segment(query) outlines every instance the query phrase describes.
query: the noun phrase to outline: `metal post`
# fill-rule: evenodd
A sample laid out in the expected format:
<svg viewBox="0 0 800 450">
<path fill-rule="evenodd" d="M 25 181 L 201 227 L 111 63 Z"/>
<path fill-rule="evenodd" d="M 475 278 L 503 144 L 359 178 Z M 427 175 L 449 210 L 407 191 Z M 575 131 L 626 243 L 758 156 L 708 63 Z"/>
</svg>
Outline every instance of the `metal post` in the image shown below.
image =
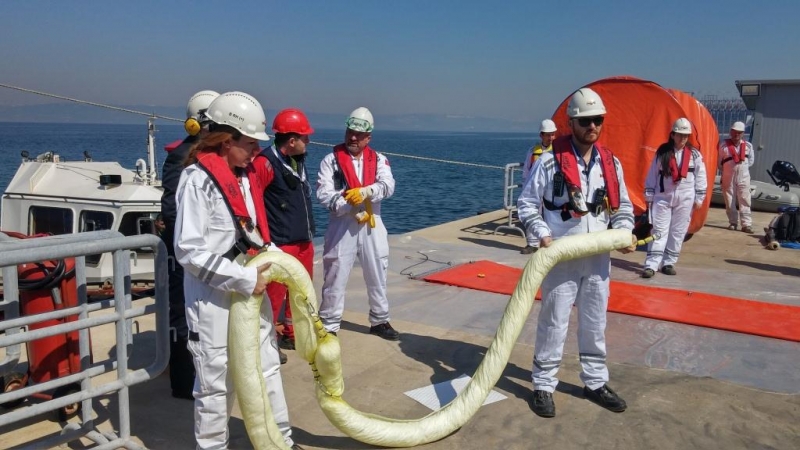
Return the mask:
<svg viewBox="0 0 800 450">
<path fill-rule="evenodd" d="M 513 214 L 516 209 L 516 198 L 513 190 L 523 185 L 514 182 L 514 171 L 520 168 L 523 164 L 519 163 L 511 163 L 506 165 L 504 171 L 504 209 L 508 211 L 507 221 L 507 225 L 501 225 L 496 228 L 493 234 L 497 234 L 501 230 L 519 233 L 524 237 L 526 233 L 521 229 L 513 224 Z"/>
<path fill-rule="evenodd" d="M 155 166 L 155 117 L 148 118 L 148 140 L 147 144 L 148 154 L 148 165 L 146 177 L 147 184 L 153 184 L 157 178 L 157 170 Z"/>
<path fill-rule="evenodd" d="M 129 277 L 126 284 L 126 273 L 122 268 L 130 263 L 127 252 L 118 250 L 113 252 L 115 310 L 120 316 L 124 315 L 130 300 L 129 285 Z M 127 375 L 129 334 L 131 329 L 125 320 L 116 321 L 117 379 L 125 379 Z M 130 435 L 129 414 L 128 408 L 119 407 L 119 430 L 121 439 L 128 439 Z M 129 392 L 127 384 L 121 388 L 118 393 L 119 405 L 129 405 Z"/>
</svg>

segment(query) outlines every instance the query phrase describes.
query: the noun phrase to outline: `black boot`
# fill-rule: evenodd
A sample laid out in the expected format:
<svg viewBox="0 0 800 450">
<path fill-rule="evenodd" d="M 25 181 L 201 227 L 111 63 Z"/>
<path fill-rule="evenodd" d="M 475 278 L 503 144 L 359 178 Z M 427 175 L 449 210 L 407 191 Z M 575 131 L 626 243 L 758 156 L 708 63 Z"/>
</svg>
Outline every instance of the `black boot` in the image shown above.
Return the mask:
<svg viewBox="0 0 800 450">
<path fill-rule="evenodd" d="M 284 353 L 282 352 L 280 348 L 278 350 L 280 363 L 281 365 L 286 364 L 288 360 L 288 356 Z"/>
<path fill-rule="evenodd" d="M 394 341 L 399 340 L 400 336 L 398 332 L 391 326 L 389 322 L 384 323 L 370 327 L 370 334 L 374 334 L 384 339 Z"/>
<path fill-rule="evenodd" d="M 627 406 L 625 401 L 620 397 L 606 384 L 597 389 L 593 390 L 589 389 L 586 385 L 584 388 L 584 396 L 591 401 L 613 412 L 622 412 L 626 410 Z"/>
<path fill-rule="evenodd" d="M 670 275 L 676 275 L 677 273 L 673 265 L 666 265 L 662 267 L 661 271 L 663 274 Z"/>
<path fill-rule="evenodd" d="M 534 390 L 530 403 L 531 408 L 536 415 L 545 418 L 551 418 L 555 416 L 555 407 L 552 393 L 541 390 Z"/>
<path fill-rule="evenodd" d="M 294 338 L 291 338 L 285 335 L 280 334 L 278 340 L 279 346 L 281 349 L 290 350 L 294 350 L 296 349 L 295 342 Z"/>
</svg>

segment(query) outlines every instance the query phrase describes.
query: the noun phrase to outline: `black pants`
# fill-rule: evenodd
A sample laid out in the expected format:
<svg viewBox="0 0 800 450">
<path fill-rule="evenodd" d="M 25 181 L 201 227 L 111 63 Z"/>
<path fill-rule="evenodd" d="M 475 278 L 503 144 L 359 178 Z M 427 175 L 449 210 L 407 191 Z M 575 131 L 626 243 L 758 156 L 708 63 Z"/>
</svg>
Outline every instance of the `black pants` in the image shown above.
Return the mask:
<svg viewBox="0 0 800 450">
<path fill-rule="evenodd" d="M 187 347 L 188 337 L 188 328 L 185 313 L 185 305 L 183 283 L 183 268 L 175 261 L 174 266 L 169 268 L 169 310 L 170 326 L 175 332 L 171 334 L 170 357 L 170 383 L 173 394 L 182 397 L 191 397 L 193 389 L 195 376 L 195 370 L 192 356 Z"/>
</svg>

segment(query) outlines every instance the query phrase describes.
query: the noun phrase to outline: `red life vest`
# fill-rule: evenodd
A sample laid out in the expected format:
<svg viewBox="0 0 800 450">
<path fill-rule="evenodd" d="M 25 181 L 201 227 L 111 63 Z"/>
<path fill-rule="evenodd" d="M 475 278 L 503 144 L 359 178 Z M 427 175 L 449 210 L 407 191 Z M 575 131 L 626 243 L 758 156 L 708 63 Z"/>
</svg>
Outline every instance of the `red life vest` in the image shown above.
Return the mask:
<svg viewBox="0 0 800 450">
<path fill-rule="evenodd" d="M 347 184 L 350 189 L 370 185 L 375 183 L 377 175 L 377 163 L 378 157 L 377 153 L 368 146 L 364 148 L 362 153 L 363 169 L 363 183 L 359 180 L 354 167 L 351 154 L 343 143 L 334 148 L 333 153 Z"/>
<path fill-rule="evenodd" d="M 251 162 L 244 170 L 244 174 L 247 175 L 250 187 L 250 191 L 256 211 L 256 223 L 255 227 L 246 206 L 244 197 L 241 191 L 239 182 L 226 161 L 215 152 L 204 152 L 197 155 L 197 165 L 206 172 L 221 192 L 235 223 L 244 238 L 257 227 L 265 244 L 269 243 L 270 237 L 266 212 L 263 200 L 264 189 L 255 172 L 255 168 Z M 245 242 L 251 250 L 258 250 L 255 243 L 246 238 Z"/>
<path fill-rule="evenodd" d="M 739 149 L 738 153 L 731 139 L 726 139 L 726 144 L 728 151 L 731 155 L 731 157 L 736 164 L 746 160 L 746 145 L 744 140 L 740 141 Z"/>
<path fill-rule="evenodd" d="M 670 158 L 670 172 L 672 177 L 673 183 L 677 183 L 681 179 L 685 178 L 688 174 L 689 168 L 689 160 L 692 156 L 691 149 L 687 146 L 682 150 L 683 152 L 682 161 L 680 171 L 678 170 L 676 158 L 674 157 Z"/>
<path fill-rule="evenodd" d="M 561 171 L 564 175 L 565 184 L 579 190 L 581 187 L 581 180 L 579 174 L 577 157 L 572 147 L 570 134 L 557 138 L 553 143 L 553 148 L 554 156 L 559 165 Z M 611 213 L 615 212 L 619 209 L 620 203 L 620 187 L 615 166 L 613 153 L 608 148 L 599 145 L 595 145 L 601 160 L 601 166 Z"/>
</svg>

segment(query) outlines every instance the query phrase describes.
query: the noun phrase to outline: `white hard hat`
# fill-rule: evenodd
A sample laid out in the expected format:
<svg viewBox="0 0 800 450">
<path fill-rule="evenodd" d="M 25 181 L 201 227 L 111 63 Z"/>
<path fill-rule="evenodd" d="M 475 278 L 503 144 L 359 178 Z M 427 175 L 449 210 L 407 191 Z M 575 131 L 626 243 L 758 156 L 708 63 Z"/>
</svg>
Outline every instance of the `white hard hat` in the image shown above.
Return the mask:
<svg viewBox="0 0 800 450">
<path fill-rule="evenodd" d="M 196 120 L 201 120 L 200 113 L 207 109 L 212 102 L 220 95 L 218 92 L 210 90 L 204 90 L 194 94 L 190 99 L 187 105 L 186 117 L 195 119 Z"/>
<path fill-rule="evenodd" d="M 672 132 L 680 134 L 688 135 L 692 135 L 692 128 L 691 124 L 689 120 L 685 118 L 678 118 L 674 123 L 672 128 Z"/>
<path fill-rule="evenodd" d="M 359 107 L 351 113 L 346 122 L 347 128 L 359 132 L 372 132 L 374 128 L 374 121 L 371 112 L 365 107 Z"/>
<path fill-rule="evenodd" d="M 540 133 L 553 133 L 557 131 L 556 125 L 555 125 L 554 121 L 553 121 L 549 119 L 546 119 L 541 122 L 539 130 Z"/>
<path fill-rule="evenodd" d="M 567 110 L 568 117 L 573 118 L 598 116 L 606 114 L 606 110 L 600 97 L 596 92 L 589 88 L 581 88 L 574 93 L 570 99 Z"/>
<path fill-rule="evenodd" d="M 265 131 L 266 127 L 266 119 L 264 111 L 261 105 L 255 98 L 248 94 L 241 92 L 235 91 L 221 94 L 208 107 L 206 114 L 214 123 L 221 125 L 228 125 L 238 130 L 244 135 L 254 139 L 265 141 L 270 139 Z"/>
<path fill-rule="evenodd" d="M 735 131 L 744 132 L 745 130 L 745 125 L 742 121 L 737 121 L 732 124 L 731 129 L 731 130 Z"/>
</svg>

